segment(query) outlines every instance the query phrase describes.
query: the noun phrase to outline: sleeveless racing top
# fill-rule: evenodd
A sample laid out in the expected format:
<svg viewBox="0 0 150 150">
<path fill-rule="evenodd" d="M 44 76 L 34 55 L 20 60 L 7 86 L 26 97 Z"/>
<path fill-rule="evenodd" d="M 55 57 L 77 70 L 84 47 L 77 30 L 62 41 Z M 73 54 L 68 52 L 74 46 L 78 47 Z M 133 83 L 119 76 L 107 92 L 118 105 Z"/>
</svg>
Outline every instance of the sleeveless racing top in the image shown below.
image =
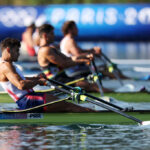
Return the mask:
<svg viewBox="0 0 150 150">
<path fill-rule="evenodd" d="M 48 79 L 52 79 L 53 78 L 57 75 L 62 72 L 62 69 L 58 66 L 57 65 L 50 62 L 49 63 L 47 66 L 43 67 L 41 67 L 42 72 L 45 74 Z M 41 47 L 45 47 L 46 45 L 39 47 L 39 50 Z M 51 43 L 50 47 L 52 45 Z"/>
<path fill-rule="evenodd" d="M 86 65 L 82 64 L 78 64 L 80 65 L 73 66 L 66 69 L 65 70 L 66 75 L 69 77 L 74 77 L 83 73 L 88 72 L 89 72 L 89 69 Z M 73 55 L 69 53 L 68 53 L 65 48 L 66 43 L 67 44 L 69 37 L 67 36 L 65 37 L 64 37 L 60 44 L 60 48 L 62 53 L 68 57 L 71 57 Z"/>
<path fill-rule="evenodd" d="M 0 82 L 0 83 L 3 88 L 10 96 L 15 102 L 25 95 L 29 93 L 33 92 L 33 89 L 25 90 L 20 90 L 9 81 L 5 82 Z M 17 66 L 13 64 L 13 65 L 16 69 L 16 71 L 20 76 L 24 81 L 25 79 L 25 78 L 22 73 Z M 0 61 L 0 63 L 4 63 L 6 61 Z"/>
<path fill-rule="evenodd" d="M 60 49 L 62 53 L 68 57 L 69 57 L 73 56 L 67 52 L 65 48 L 65 46 L 68 41 L 69 36 L 68 38 L 67 36 L 65 37 L 64 37 L 60 44 Z"/>
</svg>

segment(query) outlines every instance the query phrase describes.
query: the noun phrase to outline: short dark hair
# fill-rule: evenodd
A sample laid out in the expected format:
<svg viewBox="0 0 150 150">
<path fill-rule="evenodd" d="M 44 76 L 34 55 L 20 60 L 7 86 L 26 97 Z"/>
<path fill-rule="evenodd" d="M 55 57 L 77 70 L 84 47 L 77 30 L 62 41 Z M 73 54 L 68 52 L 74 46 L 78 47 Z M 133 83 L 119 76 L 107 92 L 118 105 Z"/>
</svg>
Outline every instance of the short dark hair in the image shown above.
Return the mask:
<svg viewBox="0 0 150 150">
<path fill-rule="evenodd" d="M 62 29 L 62 31 L 64 35 L 68 34 L 69 30 L 73 28 L 75 25 L 76 27 L 76 23 L 73 21 L 67 21 L 63 24 Z"/>
<path fill-rule="evenodd" d="M 12 38 L 5 38 L 5 39 L 1 41 L 0 46 L 2 52 L 5 48 L 9 47 L 12 48 L 16 46 L 20 47 L 21 45 L 19 40 Z"/>
<path fill-rule="evenodd" d="M 43 25 L 39 27 L 39 32 L 40 38 L 43 33 L 48 33 L 54 30 L 54 27 L 52 25 L 48 24 L 43 24 Z"/>
</svg>

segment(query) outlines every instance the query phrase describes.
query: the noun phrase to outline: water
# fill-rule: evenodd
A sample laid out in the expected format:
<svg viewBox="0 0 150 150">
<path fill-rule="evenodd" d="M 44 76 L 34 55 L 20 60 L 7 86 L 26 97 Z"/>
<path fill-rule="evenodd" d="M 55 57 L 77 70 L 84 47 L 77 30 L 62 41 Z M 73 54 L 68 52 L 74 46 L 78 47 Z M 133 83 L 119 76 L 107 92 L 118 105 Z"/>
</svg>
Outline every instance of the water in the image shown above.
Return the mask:
<svg viewBox="0 0 150 150">
<path fill-rule="evenodd" d="M 121 150 L 141 150 L 139 149 L 145 150 L 149 150 L 150 140 L 150 126 L 144 127 L 134 125 L 127 126 L 121 125 L 106 125 L 97 124 L 93 125 L 75 125 L 53 126 L 48 126 L 40 125 L 42 126 L 34 125 L 9 126 L 7 125 L 3 126 L 2 124 L 0 127 L 0 150 L 54 150 L 58 149 L 63 150 Z"/>
<path fill-rule="evenodd" d="M 137 42 L 120 42 L 115 41 L 115 42 L 110 41 L 101 42 L 103 41 L 92 42 L 88 41 L 90 42 L 82 41 L 84 42 L 79 42 L 79 44 L 83 49 L 87 49 L 91 48 L 95 46 L 98 46 L 102 48 L 102 50 L 109 58 L 114 59 L 150 59 L 150 42 L 139 41 Z"/>
<path fill-rule="evenodd" d="M 95 47 L 93 46 L 98 46 L 102 48 L 102 50 L 109 58 L 114 59 L 150 59 L 150 42 L 148 41 L 129 41 L 124 42 L 116 41 L 79 41 L 81 42 L 77 42 L 80 47 L 84 49 L 89 49 Z M 36 61 L 36 57 L 29 57 L 27 53 L 23 51 L 20 51 L 20 56 L 19 60 L 27 60 L 31 61 L 32 60 Z"/>
</svg>

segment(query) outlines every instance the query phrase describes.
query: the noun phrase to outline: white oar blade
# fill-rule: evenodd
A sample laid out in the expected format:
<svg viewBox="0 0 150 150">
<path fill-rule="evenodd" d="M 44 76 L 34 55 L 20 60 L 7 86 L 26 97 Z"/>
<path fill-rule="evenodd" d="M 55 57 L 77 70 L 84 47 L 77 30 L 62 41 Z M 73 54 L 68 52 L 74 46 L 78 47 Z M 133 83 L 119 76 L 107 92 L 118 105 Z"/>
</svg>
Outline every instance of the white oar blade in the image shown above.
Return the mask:
<svg viewBox="0 0 150 150">
<path fill-rule="evenodd" d="M 143 125 L 150 125 L 150 121 L 144 121 L 140 124 Z"/>
</svg>

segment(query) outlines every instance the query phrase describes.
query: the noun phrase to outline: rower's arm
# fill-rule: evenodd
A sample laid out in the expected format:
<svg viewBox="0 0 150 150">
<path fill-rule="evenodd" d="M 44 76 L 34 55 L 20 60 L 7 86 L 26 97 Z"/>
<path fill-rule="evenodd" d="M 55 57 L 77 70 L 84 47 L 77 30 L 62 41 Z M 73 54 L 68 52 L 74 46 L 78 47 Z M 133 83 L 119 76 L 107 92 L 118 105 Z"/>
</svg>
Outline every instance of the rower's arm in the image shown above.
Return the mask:
<svg viewBox="0 0 150 150">
<path fill-rule="evenodd" d="M 37 76 L 32 76 L 34 77 L 25 77 L 27 81 L 28 80 L 37 80 L 41 79 Z"/>
<path fill-rule="evenodd" d="M 69 53 L 73 56 L 79 56 L 89 54 L 89 52 L 85 51 L 84 51 L 79 47 L 78 46 L 74 39 L 73 39 L 69 40 L 69 41 L 66 46 L 68 50 L 68 54 Z"/>
<path fill-rule="evenodd" d="M 12 64 L 8 63 L 5 65 L 5 67 L 4 72 L 3 72 L 6 77 L 8 80 L 9 81 L 15 86 L 19 89 L 22 90 L 24 90 L 32 88 L 36 85 L 38 84 L 42 84 L 43 81 L 43 85 L 45 81 L 41 80 L 40 80 L 37 78 L 35 78 L 31 80 L 25 79 L 27 80 L 23 80 L 20 76 L 16 71 L 16 70 Z"/>
<path fill-rule="evenodd" d="M 70 41 L 66 44 L 69 44 L 67 45 L 68 53 L 69 53 L 74 56 L 79 56 L 83 55 L 94 54 L 95 55 L 96 54 L 100 54 L 101 53 L 101 49 L 99 47 L 95 47 L 91 49 L 81 49 L 77 44 L 74 39 L 70 39 L 72 40 L 68 40 Z"/>
<path fill-rule="evenodd" d="M 53 48 L 50 48 L 50 50 L 47 50 L 45 55 L 49 62 L 50 62 L 57 65 L 58 66 L 62 68 L 67 68 L 71 66 L 77 65 L 77 63 L 73 61 L 72 60 L 71 58 L 67 57 L 63 54 L 57 50 Z"/>
</svg>

